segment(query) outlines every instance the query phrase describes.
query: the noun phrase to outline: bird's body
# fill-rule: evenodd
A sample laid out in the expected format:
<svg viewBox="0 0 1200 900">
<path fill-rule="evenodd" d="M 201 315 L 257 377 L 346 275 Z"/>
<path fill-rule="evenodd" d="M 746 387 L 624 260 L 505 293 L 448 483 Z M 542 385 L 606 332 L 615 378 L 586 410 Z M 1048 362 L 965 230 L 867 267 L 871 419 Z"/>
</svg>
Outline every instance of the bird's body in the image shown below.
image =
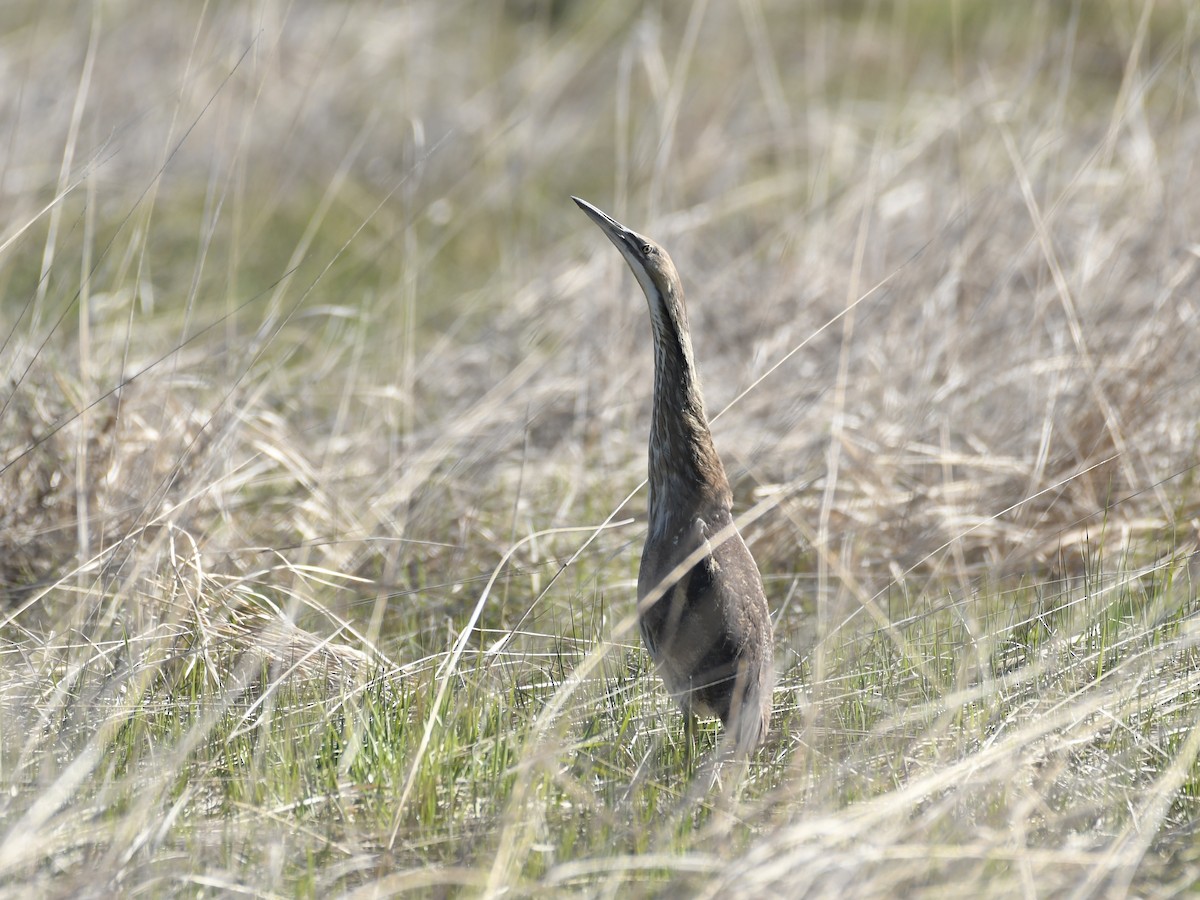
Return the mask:
<svg viewBox="0 0 1200 900">
<path fill-rule="evenodd" d="M 732 494 L 725 471 L 712 442 L 691 345 L 680 279 L 669 256 L 658 244 L 624 227 L 588 202 L 573 198 L 622 253 L 647 297 L 651 315 L 655 360 L 653 411 L 649 448 L 649 525 L 638 577 L 639 623 L 643 639 L 667 688 L 687 715 L 719 716 L 740 752 L 748 752 L 766 736 L 774 679 L 772 626 L 759 571 L 732 518 Z"/>
</svg>

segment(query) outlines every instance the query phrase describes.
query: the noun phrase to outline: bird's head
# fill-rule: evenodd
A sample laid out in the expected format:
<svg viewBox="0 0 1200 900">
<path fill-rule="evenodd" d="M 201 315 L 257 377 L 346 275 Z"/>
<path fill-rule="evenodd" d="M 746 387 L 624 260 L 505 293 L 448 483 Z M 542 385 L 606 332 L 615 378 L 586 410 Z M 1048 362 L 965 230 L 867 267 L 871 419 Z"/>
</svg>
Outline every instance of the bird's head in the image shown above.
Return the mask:
<svg viewBox="0 0 1200 900">
<path fill-rule="evenodd" d="M 578 197 L 572 197 L 575 203 L 590 217 L 622 254 L 650 302 L 653 312 L 657 313 L 656 301 L 681 301 L 680 279 L 674 265 L 666 251 L 653 240 L 626 227 L 598 208 Z"/>
</svg>

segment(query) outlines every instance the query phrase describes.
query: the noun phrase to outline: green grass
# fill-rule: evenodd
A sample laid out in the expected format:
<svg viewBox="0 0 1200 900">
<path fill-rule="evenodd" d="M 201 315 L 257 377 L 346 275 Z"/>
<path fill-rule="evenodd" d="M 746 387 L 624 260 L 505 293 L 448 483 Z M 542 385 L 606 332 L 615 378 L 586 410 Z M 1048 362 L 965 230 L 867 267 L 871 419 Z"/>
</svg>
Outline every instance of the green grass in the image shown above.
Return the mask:
<svg viewBox="0 0 1200 900">
<path fill-rule="evenodd" d="M 0 365 L 0 896 L 309 896 L 1165 896 L 1195 888 L 1200 861 L 1192 835 L 1200 811 L 1195 328 L 1197 320 L 1196 11 L 1183 4 L 1036 4 L 1020 12 L 964 3 L 793 5 L 750 0 L 736 4 L 558 3 L 144 7 L 10 4 L 0 20 Z M 713 427 L 775 615 L 779 677 L 771 737 L 745 768 L 718 764 L 719 726 L 687 728 L 656 679 L 633 626 L 652 362 L 644 303 L 616 256 L 569 201 L 581 194 L 667 245 L 681 270 Z"/>
</svg>

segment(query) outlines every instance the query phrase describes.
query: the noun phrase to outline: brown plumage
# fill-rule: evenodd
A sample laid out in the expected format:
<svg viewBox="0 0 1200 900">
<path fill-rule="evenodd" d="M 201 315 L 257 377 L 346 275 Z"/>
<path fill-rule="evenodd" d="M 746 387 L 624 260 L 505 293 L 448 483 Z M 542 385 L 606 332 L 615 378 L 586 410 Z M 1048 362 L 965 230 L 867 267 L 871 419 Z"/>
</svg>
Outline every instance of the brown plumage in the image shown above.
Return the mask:
<svg viewBox="0 0 1200 900">
<path fill-rule="evenodd" d="M 573 198 L 619 250 L 645 293 L 651 315 L 655 363 L 652 425 L 649 443 L 649 525 L 638 578 L 639 622 L 643 639 L 669 691 L 687 715 L 718 716 L 740 752 L 748 752 L 765 737 L 770 715 L 774 680 L 772 625 L 758 569 L 732 519 L 732 495 L 724 467 L 713 445 L 692 350 L 680 278 L 668 254 L 655 242 L 621 225 L 597 208 L 577 197 Z"/>
</svg>

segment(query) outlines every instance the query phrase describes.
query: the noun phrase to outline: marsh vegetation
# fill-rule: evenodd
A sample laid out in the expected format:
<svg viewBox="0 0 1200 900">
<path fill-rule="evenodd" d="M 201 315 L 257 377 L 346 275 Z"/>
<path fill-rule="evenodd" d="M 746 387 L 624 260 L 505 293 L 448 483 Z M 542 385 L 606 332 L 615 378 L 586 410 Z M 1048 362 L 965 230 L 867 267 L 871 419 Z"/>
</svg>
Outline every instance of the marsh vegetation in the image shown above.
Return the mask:
<svg viewBox="0 0 1200 900">
<path fill-rule="evenodd" d="M 7 3 L 0 13 L 0 886 L 5 896 L 523 894 L 750 896 L 1165 896 L 1196 883 L 1200 786 L 1197 416 L 1200 405 L 1200 10 L 1174 3 L 878 3 L 511 3 Z M 641 538 L 652 361 L 646 305 L 624 267 L 568 198 L 586 196 L 668 247 L 684 278 L 697 358 L 744 534 L 760 565 L 776 624 L 779 677 L 771 736 L 744 777 L 697 790 L 718 727 L 689 734 L 650 669 L 631 619 Z"/>
</svg>

